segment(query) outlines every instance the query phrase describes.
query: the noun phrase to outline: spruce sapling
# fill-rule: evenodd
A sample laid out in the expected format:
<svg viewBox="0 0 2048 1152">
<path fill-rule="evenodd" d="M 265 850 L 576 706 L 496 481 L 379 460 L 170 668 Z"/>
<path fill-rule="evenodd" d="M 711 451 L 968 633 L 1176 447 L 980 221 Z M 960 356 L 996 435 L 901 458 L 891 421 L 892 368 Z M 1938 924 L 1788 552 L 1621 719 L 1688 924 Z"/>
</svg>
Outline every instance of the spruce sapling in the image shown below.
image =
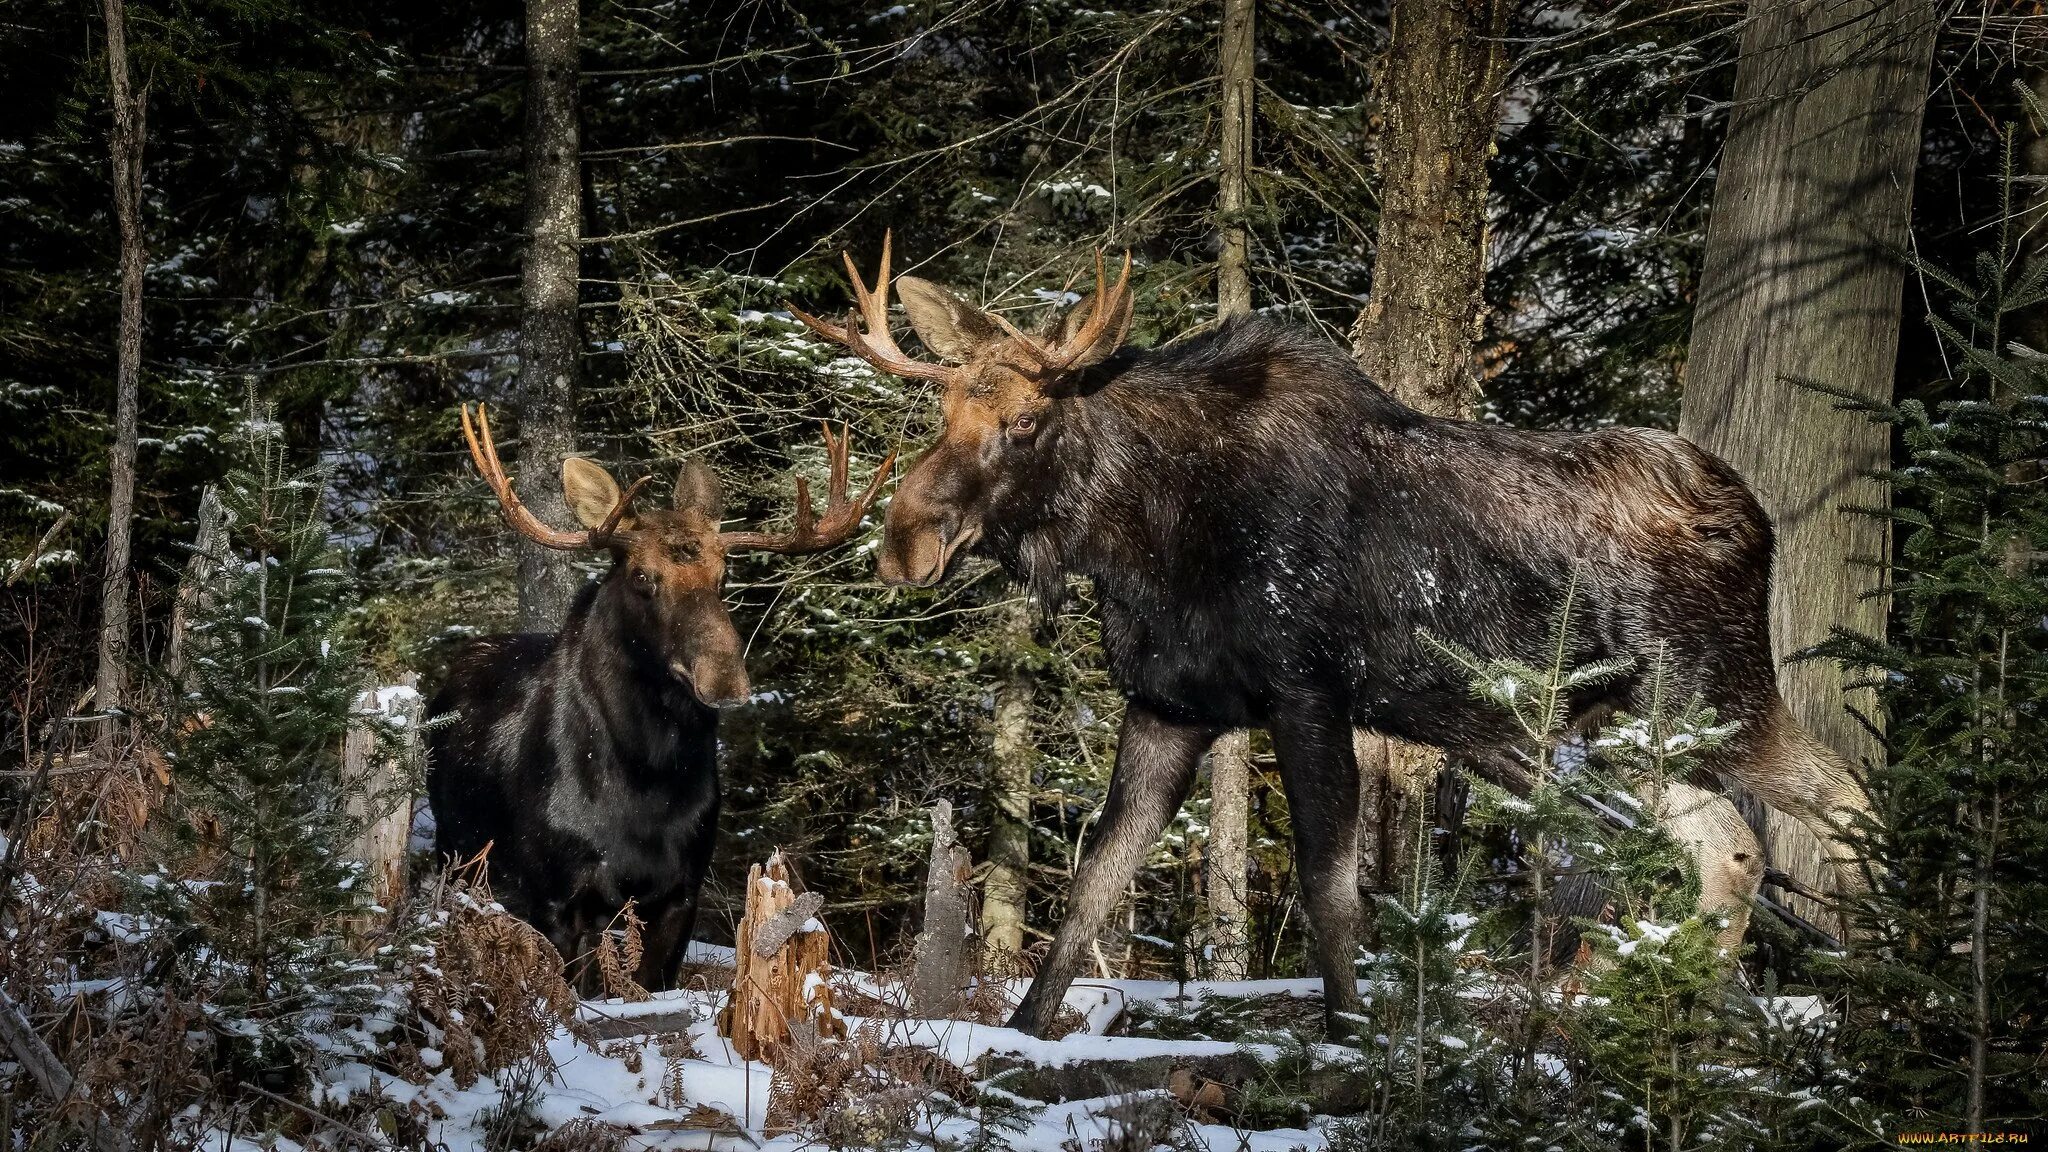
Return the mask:
<svg viewBox="0 0 2048 1152">
<path fill-rule="evenodd" d="M 348 815 L 339 755 L 361 679 L 360 663 L 339 629 L 349 590 L 321 513 L 321 477 L 288 468 L 280 425 L 252 402 L 244 430 L 247 459 L 221 486 L 229 526 L 192 624 L 195 654 L 174 684 L 165 742 L 173 783 L 161 867 L 136 879 L 135 901 L 154 931 L 159 966 L 187 997 L 205 1004 L 230 1074 L 284 1088 L 297 1079 L 305 1054 L 332 1041 L 316 1036 L 336 1013 L 356 1009 L 375 992 L 366 963 L 350 953 L 343 924 L 362 902 L 363 869 L 344 855 L 357 822 Z"/>
</svg>

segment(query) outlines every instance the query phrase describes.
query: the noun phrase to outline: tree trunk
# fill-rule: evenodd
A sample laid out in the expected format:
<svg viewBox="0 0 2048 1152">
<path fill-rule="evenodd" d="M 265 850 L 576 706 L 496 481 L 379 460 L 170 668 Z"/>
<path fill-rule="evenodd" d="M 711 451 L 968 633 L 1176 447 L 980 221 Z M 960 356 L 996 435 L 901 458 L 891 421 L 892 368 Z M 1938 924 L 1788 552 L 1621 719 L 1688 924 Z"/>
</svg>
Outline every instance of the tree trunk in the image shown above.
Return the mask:
<svg viewBox="0 0 2048 1152">
<path fill-rule="evenodd" d="M 811 1049 L 822 1039 L 846 1036 L 845 1018 L 833 1007 L 829 933 L 817 918 L 823 900 L 815 893 L 795 894 L 785 860 L 779 851 L 764 865 L 754 864 L 749 871 L 742 919 L 736 931 L 735 970 L 729 1003 L 717 1022 L 719 1033 L 731 1041 L 733 1051 L 743 1059 L 777 1064 L 793 1049 Z"/>
<path fill-rule="evenodd" d="M 993 739 L 993 822 L 988 851 L 989 867 L 984 886 L 982 914 L 983 940 L 992 951 L 1014 955 L 1023 950 L 1027 917 L 1031 816 L 1036 757 L 1031 738 L 1032 686 L 1026 670 L 1013 663 L 997 690 Z M 1012 652 L 1021 650 L 1030 644 L 1029 606 L 1018 604 L 1004 625 Z"/>
<path fill-rule="evenodd" d="M 416 759 L 421 753 L 418 734 L 425 702 L 416 689 L 416 677 L 408 672 L 397 685 L 363 693 L 356 701 L 351 722 L 344 737 L 342 774 L 346 808 L 356 827 L 349 857 L 363 862 L 368 877 L 364 897 L 373 905 L 388 908 L 403 896 L 406 885 L 407 850 L 414 813 L 413 781 L 418 776 Z M 358 927 L 370 926 L 372 919 L 365 915 Z M 380 729 L 396 733 L 380 740 Z"/>
<path fill-rule="evenodd" d="M 520 498 L 547 523 L 564 524 L 568 515 L 556 475 L 560 460 L 575 450 L 576 387 L 581 347 L 578 313 L 580 220 L 578 80 L 579 0 L 527 0 L 526 241 L 522 279 L 521 358 L 516 397 L 520 413 L 521 448 L 516 485 Z M 576 586 L 569 555 L 519 541 L 519 618 L 522 631 L 558 630 Z"/>
<path fill-rule="evenodd" d="M 1217 280 L 1219 320 L 1250 313 L 1252 298 L 1249 274 L 1249 231 L 1245 217 L 1249 196 L 1255 104 L 1253 73 L 1255 53 L 1255 0 L 1223 0 L 1220 54 L 1221 107 L 1221 146 L 1218 209 L 1220 232 Z"/>
<path fill-rule="evenodd" d="M 182 676 L 195 647 L 204 648 L 204 638 L 195 639 L 191 632 L 191 622 L 209 600 L 208 590 L 223 548 L 228 518 L 216 486 L 208 483 L 202 491 L 194 543 L 175 595 L 163 666 L 166 677 L 174 682 Z"/>
<path fill-rule="evenodd" d="M 1867 474 L 1887 463 L 1890 433 L 1798 384 L 1811 381 L 1883 403 L 1891 398 L 1901 315 L 1903 269 L 1886 252 L 1904 247 L 1935 26 L 1928 0 L 1755 0 L 1744 32 L 1729 134 L 1716 184 L 1684 386 L 1680 433 L 1733 465 L 1748 480 L 1777 528 L 1777 562 L 1769 602 L 1774 654 L 1781 660 L 1827 637 L 1838 626 L 1881 638 L 1885 630 L 1887 599 L 1864 596 L 1879 580 L 1857 563 L 1881 560 L 1889 547 L 1884 522 L 1849 509 L 1882 506 L 1888 493 Z M 1825 661 L 1806 661 L 1781 667 L 1779 682 L 1792 712 L 1810 731 L 1854 763 L 1881 756 L 1881 745 L 1846 709 L 1848 703 L 1875 720 L 1874 697 L 1866 690 L 1845 696 L 1840 669 Z M 1788 817 L 1749 806 L 1770 862 L 1820 891 L 1834 883 L 1818 843 Z"/>
<path fill-rule="evenodd" d="M 1497 106 L 1505 68 L 1503 37 L 1510 5 L 1506 0 L 1394 0 L 1376 108 L 1384 123 L 1379 146 L 1381 209 L 1370 298 L 1352 331 L 1354 356 L 1371 377 L 1406 403 L 1433 415 L 1469 416 L 1477 401 L 1477 382 L 1470 353 L 1481 323 L 1488 157 L 1498 119 Z"/>
<path fill-rule="evenodd" d="M 1375 381 L 1405 403 L 1430 415 L 1471 417 L 1479 395 L 1471 351 L 1482 325 L 1487 172 L 1506 60 L 1502 39 L 1510 7 L 1508 0 L 1393 0 L 1389 46 L 1381 59 L 1376 110 L 1384 122 L 1377 148 L 1382 189 L 1371 294 L 1352 331 L 1354 357 Z M 1362 773 L 1361 802 L 1370 805 L 1363 826 L 1376 829 L 1360 858 L 1372 871 L 1362 879 L 1369 890 L 1396 874 L 1403 843 L 1400 816 L 1406 805 L 1385 794 L 1390 781 L 1412 804 L 1443 763 L 1439 751 L 1363 733 L 1354 742 Z"/>
<path fill-rule="evenodd" d="M 1207 853 L 1207 891 L 1211 923 L 1209 944 L 1212 949 L 1209 978 L 1220 980 L 1243 980 L 1249 978 L 1250 962 L 1248 891 L 1248 828 L 1250 773 L 1249 733 L 1235 730 L 1218 739 L 1209 751 L 1211 800 L 1210 837 Z"/>
<path fill-rule="evenodd" d="M 132 90 L 126 41 L 124 0 L 103 0 L 112 108 L 111 158 L 116 216 L 120 239 L 120 319 L 106 555 L 102 587 L 101 615 L 95 702 L 100 711 L 113 711 L 126 706 L 126 675 L 130 643 L 129 598 L 131 535 L 135 491 L 145 251 L 141 221 L 146 95 Z M 100 745 L 103 753 L 112 753 L 118 719 L 101 725 Z"/>
<path fill-rule="evenodd" d="M 1253 74 L 1256 41 L 1255 0 L 1224 0 L 1219 57 L 1222 144 L 1219 195 L 1220 240 L 1217 285 L 1219 322 L 1252 312 L 1248 228 L 1245 222 L 1254 133 L 1255 93 Z M 1249 970 L 1249 920 L 1246 896 L 1249 798 L 1249 732 L 1234 730 L 1217 739 L 1209 751 L 1211 804 L 1207 869 L 1212 979 L 1245 980 Z"/>
</svg>

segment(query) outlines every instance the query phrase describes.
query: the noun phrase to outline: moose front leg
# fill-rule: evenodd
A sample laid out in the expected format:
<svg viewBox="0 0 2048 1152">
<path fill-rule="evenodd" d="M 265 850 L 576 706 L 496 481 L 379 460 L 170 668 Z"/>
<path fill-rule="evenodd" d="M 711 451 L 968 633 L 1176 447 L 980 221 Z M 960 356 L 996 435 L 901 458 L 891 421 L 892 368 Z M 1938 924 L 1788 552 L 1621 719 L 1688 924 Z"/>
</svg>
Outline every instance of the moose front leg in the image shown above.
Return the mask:
<svg viewBox="0 0 2048 1152">
<path fill-rule="evenodd" d="M 1339 709 L 1317 701 L 1271 717 L 1270 727 L 1294 830 L 1297 866 L 1324 984 L 1326 1028 L 1333 1039 L 1354 1033 L 1363 1010 L 1355 976 L 1362 916 L 1359 887 L 1359 776 L 1350 723 Z"/>
<path fill-rule="evenodd" d="M 675 986 L 677 974 L 690 940 L 698 912 L 698 901 L 694 890 L 690 896 L 672 900 L 651 916 L 642 932 L 643 951 L 634 979 L 643 987 L 651 991 L 667 990 Z"/>
<path fill-rule="evenodd" d="M 1009 1021 L 1009 1026 L 1036 1036 L 1045 1036 L 1053 1026 L 1067 990 L 1115 905 L 1189 791 L 1201 757 L 1220 732 L 1214 729 L 1173 725 L 1134 703 L 1127 707 L 1107 798 L 1093 837 L 1078 866 L 1067 913 L 1031 985 Z"/>
</svg>

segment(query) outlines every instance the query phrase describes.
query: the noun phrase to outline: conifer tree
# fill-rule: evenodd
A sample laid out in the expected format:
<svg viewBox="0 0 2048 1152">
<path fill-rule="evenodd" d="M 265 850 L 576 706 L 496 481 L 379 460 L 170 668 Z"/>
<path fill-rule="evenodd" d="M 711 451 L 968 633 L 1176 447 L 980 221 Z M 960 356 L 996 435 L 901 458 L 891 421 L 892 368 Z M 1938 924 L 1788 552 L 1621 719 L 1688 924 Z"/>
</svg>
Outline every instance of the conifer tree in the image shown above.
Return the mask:
<svg viewBox="0 0 2048 1152">
<path fill-rule="evenodd" d="M 288 466 L 280 427 L 268 410 L 252 406 L 245 427 L 246 460 L 221 486 L 228 530 L 193 623 L 195 655 L 175 689 L 166 748 L 174 787 L 162 867 L 139 880 L 137 898 L 171 958 L 172 985 L 201 990 L 215 1027 L 246 1071 L 270 1076 L 291 1065 L 325 1017 L 348 1006 L 360 963 L 346 948 L 342 921 L 361 904 L 362 867 L 343 855 L 357 824 L 348 814 L 339 753 L 361 676 L 356 653 L 338 631 L 349 590 L 321 514 L 321 477 Z"/>
<path fill-rule="evenodd" d="M 2039 563 L 2048 542 L 2048 432 L 2048 356 L 2008 340 L 2017 316 L 2048 301 L 2048 260 L 2023 254 L 2009 137 L 1998 255 L 1983 255 L 1966 275 L 1916 260 L 1917 273 L 1945 289 L 1951 303 L 1929 321 L 1956 369 L 1926 397 L 1880 404 L 1822 387 L 1888 430 L 1903 454 L 1903 464 L 1881 474 L 1893 501 L 1883 515 L 1897 539 L 1886 580 L 1894 606 L 1889 640 L 1839 632 L 1818 652 L 1868 670 L 1884 712 L 1889 757 L 1870 774 L 1878 819 L 1863 841 L 1878 882 L 1857 911 L 1859 944 L 1836 968 L 1849 996 L 1842 1050 L 1868 1077 L 1858 1092 L 1915 1127 L 1981 1133 L 2048 1110 L 2048 1095 L 2035 1060 L 2048 1042 L 2048 1020 L 2040 1010 L 2041 973 L 2048 970 L 2048 942 L 2039 927 L 2048 911 L 2048 646 L 2048 592 Z"/>
</svg>

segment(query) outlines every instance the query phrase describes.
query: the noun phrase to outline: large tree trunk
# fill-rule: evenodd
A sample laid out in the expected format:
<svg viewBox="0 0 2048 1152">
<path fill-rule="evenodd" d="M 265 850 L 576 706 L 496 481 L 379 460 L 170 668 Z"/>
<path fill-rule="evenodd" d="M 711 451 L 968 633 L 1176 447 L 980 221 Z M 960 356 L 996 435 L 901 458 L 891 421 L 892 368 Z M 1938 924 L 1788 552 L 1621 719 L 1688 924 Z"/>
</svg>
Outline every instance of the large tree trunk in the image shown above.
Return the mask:
<svg viewBox="0 0 2048 1152">
<path fill-rule="evenodd" d="M 1013 664 L 998 687 L 994 714 L 992 803 L 994 814 L 988 852 L 989 868 L 984 885 L 982 920 L 984 942 L 992 951 L 1013 954 L 1022 952 L 1027 921 L 1031 818 L 1036 756 L 1031 739 L 1032 685 L 1026 670 Z M 1021 650 L 1030 643 L 1029 608 L 1021 603 L 1010 613 L 1005 628 L 1012 651 Z"/>
<path fill-rule="evenodd" d="M 1732 463 L 1751 484 L 1777 528 L 1777 558 L 1769 608 L 1774 651 L 1781 660 L 1845 627 L 1876 637 L 1885 633 L 1886 599 L 1866 596 L 1879 579 L 1861 563 L 1882 559 L 1889 544 L 1883 522 L 1850 509 L 1882 506 L 1888 494 L 1867 474 L 1888 462 L 1888 430 L 1835 408 L 1832 398 L 1798 386 L 1809 381 L 1881 402 L 1891 398 L 1901 315 L 1903 269 L 1886 251 L 1903 247 L 1908 236 L 1910 201 L 1935 30 L 1928 0 L 1755 0 L 1744 32 L 1730 131 L 1716 185 L 1684 387 L 1680 434 Z M 1881 745 L 1845 708 L 1845 703 L 1876 719 L 1870 692 L 1843 694 L 1841 670 L 1826 661 L 1806 661 L 1781 667 L 1780 683 L 1793 714 L 1814 734 L 1853 762 L 1881 756 Z M 1771 863 L 1819 890 L 1834 883 L 1818 843 L 1791 819 L 1750 806 Z"/>
<path fill-rule="evenodd" d="M 1354 357 L 1374 380 L 1408 405 L 1435 416 L 1470 417 L 1479 396 L 1471 352 L 1483 318 L 1488 163 L 1507 58 L 1502 40 L 1510 7 L 1508 0 L 1393 0 L 1390 43 L 1382 59 L 1375 110 L 1385 122 L 1377 148 L 1381 188 L 1381 210 L 1370 298 L 1352 330 Z M 1364 887 L 1375 891 L 1399 872 L 1405 803 L 1414 803 L 1442 764 L 1441 752 L 1360 732 L 1354 743 L 1363 776 L 1363 826 L 1378 831 L 1366 838 Z"/>
<path fill-rule="evenodd" d="M 117 224 L 120 235 L 120 318 L 107 542 L 103 580 L 95 702 L 102 712 L 126 707 L 126 676 L 130 642 L 129 597 L 131 538 L 135 490 L 145 251 L 141 222 L 143 157 L 146 96 L 132 90 L 126 41 L 124 0 L 103 0 L 112 108 L 111 159 Z M 117 720 L 102 724 L 101 750 L 111 753 Z"/>
<path fill-rule="evenodd" d="M 527 0 L 526 238 L 522 282 L 521 358 L 516 397 L 520 413 L 521 446 L 516 483 L 519 497 L 547 523 L 565 523 L 568 517 L 557 475 L 560 460 L 574 451 L 577 383 L 581 344 L 578 310 L 580 208 L 578 94 L 579 0 Z M 519 542 L 519 618 L 522 631 L 552 631 L 560 627 L 576 585 L 569 555 Z"/>
<path fill-rule="evenodd" d="M 1502 41 L 1510 6 L 1506 0 L 1395 0 L 1375 109 L 1385 122 L 1379 145 L 1381 212 L 1369 302 L 1352 330 L 1354 355 L 1370 376 L 1409 405 L 1438 416 L 1470 416 L 1478 397 L 1471 353 L 1481 321 L 1488 155 L 1495 131 L 1506 58 Z"/>
<path fill-rule="evenodd" d="M 1219 55 L 1221 98 L 1221 164 L 1218 202 L 1220 233 L 1217 284 L 1219 321 L 1247 315 L 1252 311 L 1248 227 L 1246 223 L 1254 132 L 1255 0 L 1224 0 Z M 1210 974 L 1213 979 L 1238 980 L 1247 978 L 1249 966 L 1249 918 L 1246 898 L 1249 795 L 1249 733 L 1241 731 L 1224 734 L 1209 752 L 1211 805 L 1206 884 L 1210 917 L 1209 946 L 1213 949 Z"/>
</svg>

